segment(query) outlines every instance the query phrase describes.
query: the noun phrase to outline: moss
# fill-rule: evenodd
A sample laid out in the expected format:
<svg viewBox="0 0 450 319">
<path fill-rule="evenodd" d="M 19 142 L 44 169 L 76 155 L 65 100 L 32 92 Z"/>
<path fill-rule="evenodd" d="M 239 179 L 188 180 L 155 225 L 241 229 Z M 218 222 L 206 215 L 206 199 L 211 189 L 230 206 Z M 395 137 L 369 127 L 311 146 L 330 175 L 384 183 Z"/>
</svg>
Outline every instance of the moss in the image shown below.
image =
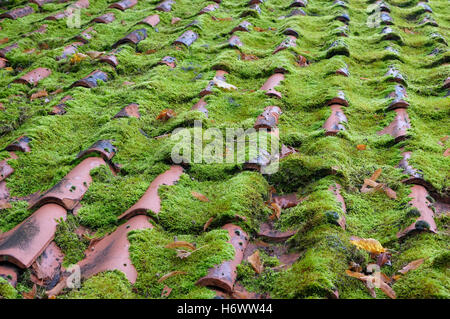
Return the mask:
<svg viewBox="0 0 450 319">
<path fill-rule="evenodd" d="M 12 287 L 8 281 L 2 277 L 0 277 L 0 299 L 15 299 L 19 297 L 19 295 L 14 287 Z"/>
<path fill-rule="evenodd" d="M 187 235 L 178 235 L 176 240 L 183 240 L 196 244 L 197 249 L 192 254 L 183 260 L 176 256 L 176 252 L 172 249 L 164 248 L 167 244 L 173 241 L 173 236 L 156 228 L 149 230 L 135 231 L 130 234 L 129 238 L 131 245 L 130 250 L 130 254 L 132 261 L 138 272 L 138 276 L 135 287 L 140 296 L 147 298 L 161 298 L 162 289 L 166 285 L 173 289 L 169 298 L 212 298 L 215 294 L 205 287 L 196 286 L 197 280 L 206 275 L 209 268 L 219 264 L 223 261 L 233 258 L 234 252 L 232 245 L 226 242 L 229 240 L 227 232 L 223 230 L 213 230 L 197 236 Z M 158 281 L 162 276 L 173 271 L 183 271 L 187 273 L 169 278 L 159 284 Z"/>
<path fill-rule="evenodd" d="M 79 224 L 78 218 L 72 215 L 68 215 L 65 221 L 61 219 L 58 224 L 57 229 L 55 235 L 55 242 L 64 254 L 64 258 L 63 265 L 68 266 L 76 263 L 85 257 L 84 252 L 88 246 L 89 240 L 79 235 L 75 232 Z"/>
<path fill-rule="evenodd" d="M 133 292 L 131 284 L 128 281 L 123 273 L 118 271 L 108 271 L 96 275 L 88 279 L 82 283 L 82 287 L 79 289 L 73 290 L 67 294 L 64 298 L 77 299 L 133 299 L 137 297 Z"/>
<path fill-rule="evenodd" d="M 267 182 L 259 174 L 251 172 L 242 172 L 222 182 L 212 181 L 199 182 L 190 178 L 184 174 L 176 186 L 160 187 L 160 195 L 162 202 L 162 208 L 157 217 L 160 225 L 169 231 L 177 233 L 198 233 L 203 229 L 203 225 L 212 217 L 214 218 L 211 226 L 216 227 L 224 223 L 232 221 L 236 223 L 236 214 L 246 218 L 246 222 L 241 225 L 255 229 L 259 226 L 258 220 L 261 220 L 267 213 L 264 203 L 267 192 Z M 191 194 L 192 190 L 206 196 L 210 200 L 207 202 L 200 201 Z"/>
</svg>

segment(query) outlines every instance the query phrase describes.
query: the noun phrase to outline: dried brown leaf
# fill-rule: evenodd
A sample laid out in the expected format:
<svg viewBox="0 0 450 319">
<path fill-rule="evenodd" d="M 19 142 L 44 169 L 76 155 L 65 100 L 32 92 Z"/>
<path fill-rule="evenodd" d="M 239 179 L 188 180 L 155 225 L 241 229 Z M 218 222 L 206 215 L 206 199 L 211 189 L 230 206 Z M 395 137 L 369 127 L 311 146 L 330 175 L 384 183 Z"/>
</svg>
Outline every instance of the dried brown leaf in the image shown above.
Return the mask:
<svg viewBox="0 0 450 319">
<path fill-rule="evenodd" d="M 185 248 L 189 249 L 194 250 L 196 249 L 195 245 L 192 244 L 188 242 L 184 241 L 175 241 L 171 243 L 166 245 L 165 248 Z"/>
<path fill-rule="evenodd" d="M 163 276 L 158 280 L 158 283 L 160 283 L 171 277 L 178 275 L 185 274 L 186 274 L 188 273 L 184 271 L 174 271 L 170 272 Z"/>
<path fill-rule="evenodd" d="M 206 196 L 200 193 L 193 191 L 191 191 L 191 195 L 198 199 L 199 200 L 203 202 L 208 202 L 209 200 Z"/>
<path fill-rule="evenodd" d="M 260 274 L 263 270 L 263 265 L 262 265 L 259 253 L 259 250 L 256 250 L 252 255 L 247 258 L 247 259 L 257 274 Z"/>
<path fill-rule="evenodd" d="M 30 99 L 31 101 L 35 99 L 48 96 L 48 94 L 46 90 L 42 90 L 40 91 L 39 91 L 31 95 Z"/>
<path fill-rule="evenodd" d="M 211 224 L 214 218 L 215 217 L 210 217 L 212 218 L 209 218 L 207 222 L 204 224 L 203 231 L 207 231 L 206 230 Z"/>
<path fill-rule="evenodd" d="M 380 168 L 378 168 L 372 175 L 370 178 L 372 181 L 376 181 L 378 179 L 382 172 L 382 169 Z"/>
<path fill-rule="evenodd" d="M 182 259 L 186 258 L 190 256 L 192 252 L 190 252 L 186 250 L 177 249 L 176 252 L 176 256 L 180 258 L 181 259 Z"/>
<path fill-rule="evenodd" d="M 161 296 L 162 297 L 168 297 L 170 294 L 172 290 L 172 288 L 171 288 L 166 285 L 165 285 L 162 291 Z"/>
<path fill-rule="evenodd" d="M 425 259 L 423 258 L 416 260 L 411 262 L 404 267 L 400 270 L 398 272 L 404 275 L 405 274 L 411 270 L 415 270 L 416 269 L 421 265 L 422 265 Z"/>
<path fill-rule="evenodd" d="M 32 289 L 31 291 L 27 293 L 28 292 L 23 292 L 22 295 L 24 299 L 34 299 L 36 296 L 37 289 L 36 284 L 34 284 Z"/>
</svg>

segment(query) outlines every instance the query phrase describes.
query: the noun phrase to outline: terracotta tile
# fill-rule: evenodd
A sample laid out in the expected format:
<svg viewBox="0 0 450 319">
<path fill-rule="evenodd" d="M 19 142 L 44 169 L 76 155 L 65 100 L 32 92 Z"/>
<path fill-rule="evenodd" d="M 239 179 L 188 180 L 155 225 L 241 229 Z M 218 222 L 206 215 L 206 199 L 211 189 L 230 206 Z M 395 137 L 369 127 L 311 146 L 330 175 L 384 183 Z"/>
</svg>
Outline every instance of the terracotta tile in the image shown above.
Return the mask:
<svg viewBox="0 0 450 319">
<path fill-rule="evenodd" d="M 420 2 L 416 5 L 419 7 L 423 8 L 424 11 L 429 13 L 433 13 L 433 11 L 429 5 L 424 2 Z"/>
<path fill-rule="evenodd" d="M 16 151 L 27 152 L 31 152 L 31 147 L 30 149 L 29 143 L 31 140 L 29 137 L 25 136 L 21 136 L 16 140 L 5 148 L 5 150 L 10 151 Z"/>
<path fill-rule="evenodd" d="M 199 111 L 203 113 L 208 117 L 208 113 L 209 113 L 207 109 L 206 110 L 207 103 L 204 99 L 204 97 L 203 97 L 190 109 L 193 110 Z"/>
<path fill-rule="evenodd" d="M 6 65 L 8 61 L 9 60 L 3 59 L 5 58 L 0 58 L 0 69 L 4 68 Z"/>
<path fill-rule="evenodd" d="M 145 18 L 140 22 L 138 23 L 142 24 L 146 24 L 150 26 L 154 27 L 159 24 L 160 20 L 160 18 L 158 14 L 153 14 L 155 15 L 151 15 Z"/>
<path fill-rule="evenodd" d="M 171 68 L 175 68 L 176 66 L 176 58 L 170 56 L 166 56 L 157 64 L 164 64 L 170 67 Z"/>
<path fill-rule="evenodd" d="M 333 98 L 327 101 L 327 105 L 338 104 L 344 106 L 348 106 L 349 104 L 345 96 L 345 93 L 342 91 L 338 91 L 337 95 Z"/>
<path fill-rule="evenodd" d="M 425 180 L 421 170 L 417 170 L 410 165 L 408 160 L 409 160 L 411 156 L 411 152 L 407 151 L 402 153 L 402 160 L 398 163 L 398 168 L 402 169 L 402 173 L 409 176 L 406 179 L 402 180 L 403 183 L 408 184 L 416 184 L 420 185 L 424 187 L 428 190 L 434 192 L 435 190 L 431 183 Z"/>
<path fill-rule="evenodd" d="M 176 3 L 175 2 L 174 0 L 166 0 L 162 2 L 154 9 L 156 10 L 166 12 L 168 12 L 172 10 L 172 5 Z"/>
<path fill-rule="evenodd" d="M 92 177 L 89 175 L 91 170 L 102 165 L 106 165 L 105 161 L 99 157 L 90 157 L 85 159 L 73 169 L 59 182 L 53 187 L 37 198 L 29 201 L 30 205 L 30 208 L 35 208 L 48 203 L 55 203 L 68 210 L 71 210 L 80 202 L 92 181 Z"/>
<path fill-rule="evenodd" d="M 443 87 L 441 88 L 446 89 L 450 89 L 450 77 L 447 77 L 446 81 L 445 79 L 444 82 Z"/>
<path fill-rule="evenodd" d="M 221 228 L 227 230 L 230 237 L 229 243 L 231 243 L 235 250 L 234 259 L 225 262 L 209 270 L 208 274 L 206 276 L 199 279 L 196 284 L 202 286 L 211 286 L 220 288 L 229 293 L 233 291 L 233 290 L 237 275 L 236 267 L 242 262 L 245 249 L 247 246 L 249 239 L 248 235 L 238 226 L 231 224 L 226 224 Z"/>
<path fill-rule="evenodd" d="M 282 145 L 282 146 L 280 154 L 280 159 L 284 158 L 292 154 L 295 154 L 299 152 L 294 148 L 283 144 Z"/>
<path fill-rule="evenodd" d="M 307 3 L 308 3 L 307 0 L 295 0 L 288 6 L 291 7 L 306 7 Z"/>
<path fill-rule="evenodd" d="M 294 36 L 288 36 L 288 38 L 287 38 L 274 50 L 272 54 L 275 54 L 290 47 L 296 47 L 296 37 Z"/>
<path fill-rule="evenodd" d="M 343 197 L 340 192 L 341 187 L 342 188 L 340 184 L 336 183 L 332 185 L 331 184 L 328 190 L 332 192 L 336 198 L 337 201 L 341 204 L 341 208 L 343 213 L 342 215 L 337 222 L 341 227 L 341 228 L 345 230 L 346 228 L 346 206 L 345 201 Z"/>
<path fill-rule="evenodd" d="M 388 71 L 384 76 L 388 78 L 388 81 L 391 81 L 396 82 L 402 84 L 406 84 L 406 82 L 400 71 L 394 68 L 395 67 L 390 67 Z"/>
<path fill-rule="evenodd" d="M 172 26 L 173 25 L 182 20 L 180 19 L 182 18 L 174 17 L 173 17 L 171 21 Z"/>
<path fill-rule="evenodd" d="M 18 79 L 14 80 L 14 82 L 19 83 L 27 84 L 31 85 L 36 86 L 39 81 L 51 75 L 52 71 L 50 69 L 46 68 L 38 68 L 29 72 Z"/>
<path fill-rule="evenodd" d="M 52 289 L 58 282 L 60 278 L 61 274 L 61 265 L 63 261 L 64 255 L 58 246 L 52 241 L 46 248 L 43 252 L 34 262 L 31 266 L 32 273 L 31 277 L 31 281 L 40 286 L 45 286 L 46 290 Z"/>
<path fill-rule="evenodd" d="M 210 80 L 206 88 L 199 93 L 199 96 L 202 97 L 213 93 L 213 88 L 215 85 L 215 84 L 214 80 Z M 228 72 L 221 70 L 217 70 L 215 75 L 215 79 L 218 79 L 222 81 L 226 82 L 226 80 L 225 75 L 229 73 Z"/>
<path fill-rule="evenodd" d="M 388 95 L 388 98 L 394 99 L 393 100 L 389 105 L 387 109 L 387 111 L 393 110 L 397 108 L 408 108 L 409 104 L 408 102 L 404 100 L 407 96 L 406 89 L 401 85 L 395 85 L 395 90 Z"/>
<path fill-rule="evenodd" d="M 338 69 L 336 72 L 336 74 L 341 75 L 347 77 L 350 75 L 349 71 L 347 67 L 345 67 Z"/>
<path fill-rule="evenodd" d="M 262 168 L 266 167 L 271 163 L 272 159 L 272 157 L 270 153 L 269 153 L 265 150 L 261 148 L 258 148 L 257 153 L 255 157 L 251 158 L 246 162 L 244 164 L 244 169 L 252 170 L 261 171 Z"/>
<path fill-rule="evenodd" d="M 268 255 L 272 257 L 276 257 L 285 267 L 284 268 L 293 264 L 299 258 L 300 254 L 299 252 L 289 252 L 288 245 L 275 245 L 271 243 L 267 243 L 262 241 L 253 241 L 248 244 L 245 250 L 244 255 L 244 261 L 250 256 L 258 249 L 264 251 Z"/>
<path fill-rule="evenodd" d="M 180 177 L 183 172 L 183 168 L 177 165 L 173 165 L 170 169 L 163 173 L 157 176 L 152 182 L 149 187 L 139 201 L 117 218 L 120 219 L 128 219 L 135 215 L 142 214 L 146 214 L 150 209 L 154 214 L 158 214 L 161 208 L 161 202 L 160 198 L 158 194 L 158 190 L 161 185 L 174 185 L 178 181 Z"/>
<path fill-rule="evenodd" d="M 94 29 L 93 27 L 89 27 L 89 28 L 85 30 L 80 34 L 75 37 L 74 36 L 74 40 L 87 44 L 97 33 Z"/>
<path fill-rule="evenodd" d="M 75 157 L 78 159 L 90 154 L 94 153 L 99 155 L 106 161 L 108 161 L 112 159 L 116 152 L 116 147 L 112 144 L 112 140 L 100 140 L 96 142 L 86 150 L 79 152 L 77 156 Z"/>
<path fill-rule="evenodd" d="M 4 278 L 5 279 L 14 287 L 16 287 L 20 269 L 18 267 L 11 263 L 6 262 L 2 262 L 1 264 L 0 262 L 0 277 Z"/>
<path fill-rule="evenodd" d="M 397 238 L 402 237 L 413 231 L 420 230 L 428 230 L 434 233 L 438 232 L 437 231 L 437 227 L 434 220 L 434 215 L 433 211 L 429 207 L 430 203 L 427 198 L 428 194 L 426 188 L 420 185 L 414 185 L 411 189 L 411 194 L 408 196 L 412 198 L 410 204 L 420 212 L 420 217 L 413 223 L 405 229 L 397 233 Z"/>
<path fill-rule="evenodd" d="M 141 229 L 150 229 L 154 227 L 149 222 L 149 217 L 140 215 L 133 217 L 120 226 L 112 233 L 91 246 L 86 253 L 86 258 L 79 262 L 81 273 L 81 278 L 87 278 L 104 271 L 109 271 L 118 270 L 124 273 L 129 282 L 133 284 L 136 282 L 137 276 L 137 272 L 132 263 L 129 256 L 129 247 L 130 245 L 127 236 L 130 231 Z"/>
<path fill-rule="evenodd" d="M 114 13 L 107 13 L 93 19 L 91 22 L 101 23 L 108 24 L 114 21 L 115 20 L 115 16 Z"/>
<path fill-rule="evenodd" d="M 378 135 L 389 134 L 394 138 L 396 143 L 407 138 L 407 130 L 411 127 L 410 124 L 408 114 L 405 109 L 396 109 L 394 110 L 397 114 L 395 118 L 391 124 L 381 131 L 377 132 Z"/>
<path fill-rule="evenodd" d="M 209 12 L 215 11 L 215 10 L 219 8 L 219 4 L 215 3 L 211 4 L 210 4 L 203 8 L 199 13 L 199 15 Z"/>
<path fill-rule="evenodd" d="M 279 195 L 273 195 L 272 198 L 272 202 L 276 203 L 281 209 L 289 208 L 297 206 L 297 205 L 302 201 L 297 198 L 297 193 L 289 193 L 291 194 Z"/>
<path fill-rule="evenodd" d="M 81 9 L 83 9 L 84 7 L 84 9 L 89 7 L 90 3 L 89 4 L 89 0 L 79 0 L 77 1 L 73 4 L 71 5 L 77 7 Z"/>
<path fill-rule="evenodd" d="M 65 107 L 68 106 L 64 103 L 69 100 L 73 100 L 72 96 L 68 95 L 67 95 L 60 100 L 59 104 L 55 105 L 49 113 L 51 115 L 62 115 L 66 113 Z"/>
<path fill-rule="evenodd" d="M 11 51 L 17 48 L 18 48 L 18 44 L 17 43 L 13 43 L 15 44 L 12 44 L 1 49 L 0 50 L 0 57 L 2 58 L 6 58 L 6 54 L 7 54 Z"/>
<path fill-rule="evenodd" d="M 103 55 L 98 58 L 99 61 L 104 62 L 114 67 L 114 68 L 118 66 L 119 62 L 116 56 L 114 55 Z"/>
<path fill-rule="evenodd" d="M 228 40 L 228 43 L 231 48 L 232 47 L 239 47 L 243 46 L 243 44 L 238 36 L 234 35 Z"/>
<path fill-rule="evenodd" d="M 255 129 L 265 128 L 269 130 L 270 130 L 277 127 L 279 117 L 282 113 L 281 109 L 277 106 L 269 106 L 264 109 L 264 110 L 262 114 L 258 116 L 254 126 Z"/>
<path fill-rule="evenodd" d="M 14 171 L 14 169 L 7 163 L 8 159 L 6 159 L 1 161 L 0 162 L 0 182 L 4 180 L 11 175 Z"/>
<path fill-rule="evenodd" d="M 64 11 L 65 12 L 59 12 L 57 13 L 46 17 L 44 20 L 60 20 L 66 18 L 68 15 L 68 13 Z"/>
<path fill-rule="evenodd" d="M 266 222 L 261 224 L 260 228 L 257 234 L 257 236 L 262 238 L 267 241 L 276 242 L 281 242 L 285 241 L 297 233 L 297 231 L 286 231 L 282 232 L 275 229 L 272 221 L 268 222 Z"/>
<path fill-rule="evenodd" d="M 141 41 L 147 38 L 147 30 L 144 28 L 133 31 L 126 36 L 115 43 L 112 47 L 114 48 L 122 44 L 128 43 L 137 44 Z"/>
<path fill-rule="evenodd" d="M 249 22 L 245 20 L 238 25 L 238 26 L 231 30 L 233 31 L 229 32 L 232 33 L 239 31 L 245 32 L 249 32 L 251 30 L 252 24 Z"/>
<path fill-rule="evenodd" d="M 62 59 L 64 59 L 74 54 L 78 51 L 78 47 L 84 45 L 84 43 L 80 42 L 75 42 L 65 47 L 61 56 L 56 57 L 57 62 L 58 61 Z"/>
<path fill-rule="evenodd" d="M 188 47 L 194 43 L 198 38 L 198 34 L 191 30 L 189 30 L 185 32 L 173 43 L 176 44 L 183 44 Z"/>
<path fill-rule="evenodd" d="M 304 10 L 300 9 L 295 9 L 291 11 L 287 16 L 287 17 L 298 16 L 296 15 L 306 16 L 306 14 Z"/>
<path fill-rule="evenodd" d="M 133 103 L 131 104 L 130 104 L 121 109 L 114 117 L 115 118 L 134 117 L 139 119 L 141 116 L 139 112 L 139 105 L 134 103 Z"/>
<path fill-rule="evenodd" d="M 70 87 L 70 88 L 80 86 L 88 88 L 92 88 L 97 87 L 98 83 L 96 82 L 100 80 L 104 82 L 108 81 L 108 76 L 105 72 L 98 70 L 96 70 L 91 73 L 85 77 L 73 83 Z"/>
<path fill-rule="evenodd" d="M 281 73 L 275 73 L 267 79 L 267 80 L 260 89 L 261 90 L 266 91 L 266 93 L 264 94 L 275 97 L 280 98 L 282 97 L 280 92 L 276 91 L 274 88 L 279 85 L 280 82 L 284 80 L 284 75 Z"/>
<path fill-rule="evenodd" d="M 2 14 L 0 14 L 0 19 L 2 18 L 6 18 L 15 20 L 31 14 L 34 12 L 33 8 L 29 6 L 26 6 L 22 8 L 18 8 Z"/>
<path fill-rule="evenodd" d="M 324 128 L 326 132 L 325 133 L 326 136 L 335 135 L 341 130 L 345 130 L 345 126 L 341 123 L 346 123 L 347 119 L 343 111 L 342 110 L 342 105 L 336 104 L 332 104 L 330 107 L 332 112 L 328 119 L 326 121 L 323 125 L 323 129 Z"/>
<path fill-rule="evenodd" d="M 296 38 L 296 40 L 299 36 L 298 32 L 291 28 L 288 28 L 283 31 L 284 36 L 285 35 L 292 36 Z"/>
<path fill-rule="evenodd" d="M 114 8 L 124 11 L 136 5 L 139 2 L 136 0 L 124 0 L 112 4 L 107 8 Z"/>
<path fill-rule="evenodd" d="M 342 13 L 337 16 L 336 16 L 335 20 L 341 21 L 342 22 L 346 24 L 348 24 L 350 22 L 350 18 L 348 14 L 349 13 L 343 12 L 345 13 Z"/>
<path fill-rule="evenodd" d="M 11 262 L 21 268 L 28 268 L 41 254 L 54 238 L 58 219 L 62 218 L 66 219 L 66 210 L 61 206 L 54 204 L 46 204 L 39 209 L 24 221 L 11 230 L 0 235 L 0 260 Z"/>
</svg>

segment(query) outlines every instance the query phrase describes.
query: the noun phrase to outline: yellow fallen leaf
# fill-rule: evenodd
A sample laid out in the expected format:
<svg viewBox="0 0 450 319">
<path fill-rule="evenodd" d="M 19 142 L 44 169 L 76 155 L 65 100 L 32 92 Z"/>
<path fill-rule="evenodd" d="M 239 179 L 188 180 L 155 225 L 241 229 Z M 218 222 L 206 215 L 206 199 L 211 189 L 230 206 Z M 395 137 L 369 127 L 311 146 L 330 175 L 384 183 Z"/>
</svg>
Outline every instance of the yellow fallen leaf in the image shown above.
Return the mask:
<svg viewBox="0 0 450 319">
<path fill-rule="evenodd" d="M 371 253 L 378 254 L 383 253 L 381 252 L 386 252 L 386 249 L 382 247 L 382 246 L 378 240 L 370 238 L 366 239 L 362 238 L 361 239 L 351 240 L 350 242 L 354 245 L 361 249 L 363 249 Z"/>
<path fill-rule="evenodd" d="M 87 55 L 80 53 L 76 53 L 71 57 L 70 62 L 71 64 L 75 64 L 80 62 L 88 57 Z"/>
</svg>

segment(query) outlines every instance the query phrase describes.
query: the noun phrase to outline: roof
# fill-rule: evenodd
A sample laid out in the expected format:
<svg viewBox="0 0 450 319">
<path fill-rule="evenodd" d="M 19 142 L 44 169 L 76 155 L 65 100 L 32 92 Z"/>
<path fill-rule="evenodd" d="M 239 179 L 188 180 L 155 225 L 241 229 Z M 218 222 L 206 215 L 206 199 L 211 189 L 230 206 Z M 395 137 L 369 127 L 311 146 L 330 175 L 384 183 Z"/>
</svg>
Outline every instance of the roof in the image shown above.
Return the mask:
<svg viewBox="0 0 450 319">
<path fill-rule="evenodd" d="M 449 67 L 447 0 L 411 1 L 401 6 L 392 1 L 362 2 L 352 1 L 294 0 L 240 1 L 236 0 L 92 1 L 37 0 L 0 5 L 0 259 L 0 275 L 14 287 L 19 283 L 31 291 L 34 284 L 44 287 L 35 297 L 93 298 L 138 297 L 151 298 L 385 298 L 450 298 L 445 269 L 448 265 L 450 188 L 449 183 L 450 72 Z M 219 160 L 236 151 L 224 144 L 211 145 L 216 153 L 181 134 L 195 134 L 199 124 L 203 133 L 224 137 L 228 129 L 242 129 L 231 140 L 238 140 L 246 129 L 249 133 L 242 162 Z M 367 283 L 369 263 L 377 263 L 387 279 L 383 289 L 377 293 Z M 277 142 L 279 152 L 260 144 L 253 153 L 247 150 L 258 135 Z M 384 251 L 357 248 L 354 238 L 378 240 Z M 81 286 L 73 288 L 67 281 L 79 266 Z M 417 270 L 396 273 L 411 262 L 424 259 Z M 189 163 L 174 161 L 173 151 L 183 149 L 180 159 L 194 157 Z M 175 129 L 188 129 L 177 135 Z"/>
</svg>

